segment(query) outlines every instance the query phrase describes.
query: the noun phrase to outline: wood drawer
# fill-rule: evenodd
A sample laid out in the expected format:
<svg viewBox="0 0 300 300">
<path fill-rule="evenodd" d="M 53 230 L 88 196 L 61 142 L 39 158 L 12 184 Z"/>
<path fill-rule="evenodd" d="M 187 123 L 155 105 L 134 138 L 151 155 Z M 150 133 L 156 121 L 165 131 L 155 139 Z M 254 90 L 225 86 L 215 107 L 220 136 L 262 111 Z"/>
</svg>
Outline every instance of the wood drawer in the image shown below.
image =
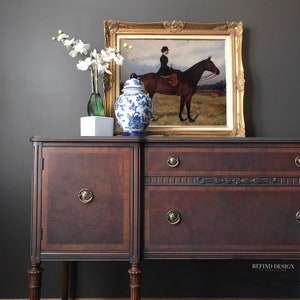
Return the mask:
<svg viewBox="0 0 300 300">
<path fill-rule="evenodd" d="M 42 223 L 42 232 L 41 251 L 78 251 L 115 251 L 130 252 L 129 234 L 130 181 L 131 155 L 131 148 L 123 147 L 43 147 L 42 191 L 41 199 Z M 88 188 L 93 194 L 93 200 L 88 203 L 83 203 L 78 196 L 83 188 Z"/>
<path fill-rule="evenodd" d="M 296 165 L 295 160 L 300 159 L 300 147 L 291 148 L 281 147 L 274 147 L 266 145 L 262 147 L 255 146 L 251 147 L 246 147 L 232 143 L 231 146 L 221 147 L 216 146 L 214 147 L 193 147 L 186 144 L 180 146 L 174 147 L 167 145 L 161 144 L 155 147 L 150 146 L 145 148 L 145 166 L 144 164 L 145 175 L 178 175 L 182 174 L 197 175 L 236 175 L 275 175 L 296 176 L 300 176 L 300 167 Z M 171 167 L 167 164 L 170 162 L 176 164 L 176 157 L 179 165 Z"/>
<path fill-rule="evenodd" d="M 153 187 L 147 186 L 145 191 L 144 238 L 144 247 L 143 252 L 146 257 L 202 257 L 220 257 L 244 255 L 254 256 L 258 255 L 271 256 L 285 253 L 285 257 L 299 257 L 300 251 L 300 224 L 295 217 L 300 210 L 300 188 L 282 187 L 278 188 L 274 187 L 179 187 L 174 186 L 170 187 L 163 186 Z M 172 225 L 167 221 L 167 214 L 171 211 L 179 212 L 181 220 L 178 224 Z"/>
</svg>

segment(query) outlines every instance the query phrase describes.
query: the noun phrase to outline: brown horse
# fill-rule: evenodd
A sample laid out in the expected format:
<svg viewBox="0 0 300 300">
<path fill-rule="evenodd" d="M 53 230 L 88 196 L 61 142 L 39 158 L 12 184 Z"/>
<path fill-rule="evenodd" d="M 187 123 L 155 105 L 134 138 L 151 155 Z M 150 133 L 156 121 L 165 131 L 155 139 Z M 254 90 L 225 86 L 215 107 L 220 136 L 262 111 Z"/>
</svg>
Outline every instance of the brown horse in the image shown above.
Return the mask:
<svg viewBox="0 0 300 300">
<path fill-rule="evenodd" d="M 177 86 L 173 87 L 169 84 L 169 79 L 161 77 L 155 73 L 149 73 L 138 76 L 138 79 L 144 83 L 145 89 L 151 98 L 152 99 L 155 93 L 158 93 L 166 95 L 174 95 L 181 96 L 179 114 L 180 121 L 185 121 L 182 115 L 185 104 L 187 109 L 187 115 L 190 122 L 193 122 L 194 120 L 191 116 L 191 100 L 196 91 L 197 84 L 205 70 L 217 75 L 221 72 L 219 70 L 211 60 L 211 57 L 208 58 L 197 63 L 185 71 L 183 72 L 176 70 L 179 82 Z"/>
</svg>

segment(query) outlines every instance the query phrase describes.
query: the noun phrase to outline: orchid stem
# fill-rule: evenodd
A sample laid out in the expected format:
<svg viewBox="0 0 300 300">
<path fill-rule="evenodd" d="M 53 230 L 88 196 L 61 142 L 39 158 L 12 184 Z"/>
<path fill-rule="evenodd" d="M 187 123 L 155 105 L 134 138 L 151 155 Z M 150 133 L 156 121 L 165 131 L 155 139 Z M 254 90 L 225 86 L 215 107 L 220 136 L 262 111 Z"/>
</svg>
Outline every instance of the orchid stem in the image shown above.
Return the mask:
<svg viewBox="0 0 300 300">
<path fill-rule="evenodd" d="M 92 67 L 90 71 L 91 79 L 91 83 L 92 93 L 96 92 L 95 91 L 95 87 L 94 78 L 93 71 Z"/>
</svg>

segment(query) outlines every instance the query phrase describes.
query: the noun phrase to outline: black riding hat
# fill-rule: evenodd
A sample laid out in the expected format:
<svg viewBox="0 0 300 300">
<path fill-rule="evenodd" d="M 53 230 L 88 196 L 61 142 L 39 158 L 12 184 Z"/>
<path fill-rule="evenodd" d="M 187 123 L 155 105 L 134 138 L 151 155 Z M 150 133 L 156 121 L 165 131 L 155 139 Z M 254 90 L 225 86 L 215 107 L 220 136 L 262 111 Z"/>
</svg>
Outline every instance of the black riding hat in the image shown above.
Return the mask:
<svg viewBox="0 0 300 300">
<path fill-rule="evenodd" d="M 170 49 L 166 46 L 163 46 L 161 50 L 162 53 Z"/>
</svg>

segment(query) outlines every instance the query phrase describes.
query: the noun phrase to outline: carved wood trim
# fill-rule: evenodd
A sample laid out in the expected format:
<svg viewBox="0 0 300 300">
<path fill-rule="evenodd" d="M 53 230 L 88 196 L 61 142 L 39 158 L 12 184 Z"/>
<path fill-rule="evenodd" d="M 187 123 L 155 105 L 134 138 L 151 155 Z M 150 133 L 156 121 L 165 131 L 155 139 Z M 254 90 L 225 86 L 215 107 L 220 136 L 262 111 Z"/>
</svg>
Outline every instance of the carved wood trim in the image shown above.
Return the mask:
<svg viewBox="0 0 300 300">
<path fill-rule="evenodd" d="M 203 176 L 169 176 L 147 175 L 143 177 L 143 185 L 148 186 L 170 186 L 168 185 L 177 186 L 210 186 L 214 185 L 219 186 L 280 186 L 300 186 L 300 177 L 244 177 L 246 176 L 239 177 L 235 176 L 231 177 Z"/>
</svg>

